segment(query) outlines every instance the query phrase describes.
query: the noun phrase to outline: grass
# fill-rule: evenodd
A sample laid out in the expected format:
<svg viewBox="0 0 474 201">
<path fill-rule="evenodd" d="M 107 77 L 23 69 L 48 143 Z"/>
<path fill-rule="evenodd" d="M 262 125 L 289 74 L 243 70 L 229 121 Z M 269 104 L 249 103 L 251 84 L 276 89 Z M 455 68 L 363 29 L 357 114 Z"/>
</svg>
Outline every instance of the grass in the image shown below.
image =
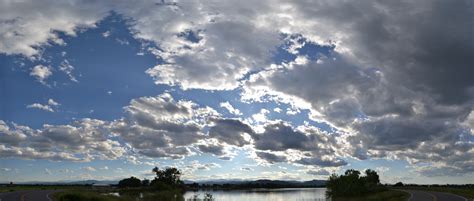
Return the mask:
<svg viewBox="0 0 474 201">
<path fill-rule="evenodd" d="M 175 190 L 165 191 L 145 191 L 141 192 L 141 197 L 139 192 L 131 192 L 129 191 L 124 193 L 120 193 L 120 197 L 115 195 L 108 194 L 104 194 L 103 192 L 88 190 L 70 190 L 53 194 L 55 201 L 136 201 L 138 197 L 142 198 L 139 200 L 148 201 L 184 201 L 184 199 L 179 191 Z"/>
<path fill-rule="evenodd" d="M 443 192 L 450 193 L 462 196 L 466 198 L 473 199 L 474 199 L 474 188 L 458 188 L 440 187 L 413 187 L 407 186 L 409 187 L 401 187 L 396 189 L 419 190 L 428 191 Z"/>
<path fill-rule="evenodd" d="M 110 195 L 103 195 L 93 191 L 86 191 L 70 190 L 68 191 L 60 192 L 53 195 L 54 196 L 54 200 L 59 201 L 126 201 L 126 200 L 116 196 Z"/>
<path fill-rule="evenodd" d="M 384 191 L 371 194 L 365 196 L 355 197 L 340 197 L 332 198 L 333 201 L 405 201 L 409 198 L 409 194 L 404 192 L 392 190 L 387 190 L 389 191 Z"/>
<path fill-rule="evenodd" d="M 82 189 L 90 188 L 91 187 L 80 186 L 76 186 L 70 185 L 72 186 L 62 185 L 57 186 L 55 185 L 15 185 L 13 186 L 1 186 L 0 188 L 0 192 L 11 192 L 21 190 L 57 190 L 59 189 L 63 190 Z"/>
</svg>

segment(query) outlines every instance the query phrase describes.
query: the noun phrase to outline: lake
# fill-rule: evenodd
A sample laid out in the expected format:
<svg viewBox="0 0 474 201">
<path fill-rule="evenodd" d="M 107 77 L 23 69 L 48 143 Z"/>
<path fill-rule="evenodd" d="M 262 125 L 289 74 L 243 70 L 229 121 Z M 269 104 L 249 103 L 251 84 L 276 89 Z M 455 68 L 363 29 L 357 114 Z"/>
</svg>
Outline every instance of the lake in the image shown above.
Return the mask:
<svg viewBox="0 0 474 201">
<path fill-rule="evenodd" d="M 212 194 L 212 197 L 217 201 L 326 201 L 330 200 L 325 198 L 326 188 L 281 188 L 277 189 L 257 189 L 235 190 L 209 190 L 189 191 L 184 194 L 185 200 L 190 200 L 196 195 L 202 199 L 206 192 Z"/>
</svg>

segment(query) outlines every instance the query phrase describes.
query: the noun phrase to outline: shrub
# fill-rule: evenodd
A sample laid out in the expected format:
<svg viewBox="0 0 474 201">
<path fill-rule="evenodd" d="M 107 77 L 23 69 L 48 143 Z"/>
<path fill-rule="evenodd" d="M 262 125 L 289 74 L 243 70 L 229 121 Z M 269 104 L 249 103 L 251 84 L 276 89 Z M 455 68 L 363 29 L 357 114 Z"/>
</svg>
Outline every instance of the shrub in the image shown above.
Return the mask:
<svg viewBox="0 0 474 201">
<path fill-rule="evenodd" d="M 360 176 L 360 172 L 356 170 L 349 169 L 342 175 L 332 174 L 327 182 L 327 189 L 328 187 L 327 196 L 330 197 L 357 196 L 363 195 L 368 193 L 381 191 L 386 190 L 386 187 L 380 185 L 379 175 L 374 171 L 369 169 L 365 171 L 366 176 Z"/>
<path fill-rule="evenodd" d="M 131 178 L 124 179 L 120 181 L 119 180 L 118 186 L 123 188 L 124 187 L 140 187 L 142 184 L 140 179 L 133 177 L 129 177 Z"/>
</svg>

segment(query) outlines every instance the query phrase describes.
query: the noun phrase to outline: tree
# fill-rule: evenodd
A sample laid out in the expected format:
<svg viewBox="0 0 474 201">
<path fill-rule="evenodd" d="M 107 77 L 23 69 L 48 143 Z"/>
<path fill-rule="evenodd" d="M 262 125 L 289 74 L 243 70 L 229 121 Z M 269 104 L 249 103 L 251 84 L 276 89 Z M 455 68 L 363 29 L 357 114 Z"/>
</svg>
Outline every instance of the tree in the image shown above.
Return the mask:
<svg viewBox="0 0 474 201">
<path fill-rule="evenodd" d="M 141 182 L 140 179 L 139 179 L 135 177 L 129 177 L 131 178 L 127 178 L 119 181 L 118 186 L 123 188 L 124 187 L 139 187 L 141 186 Z"/>
<path fill-rule="evenodd" d="M 380 183 L 379 176 L 376 171 L 369 169 L 368 168 L 365 172 L 366 174 L 366 182 L 374 184 L 378 184 Z"/>
<path fill-rule="evenodd" d="M 165 170 L 161 170 L 157 167 L 154 167 L 152 171 L 157 175 L 153 181 L 152 180 L 152 185 L 158 183 L 156 182 L 163 183 L 169 185 L 177 185 L 182 184 L 182 181 L 180 179 L 181 173 L 178 169 L 174 168 L 166 168 Z"/>
<path fill-rule="evenodd" d="M 398 182 L 393 186 L 398 187 L 403 187 L 404 185 L 402 182 Z"/>
<path fill-rule="evenodd" d="M 143 180 L 142 181 L 142 186 L 149 186 L 150 184 L 150 180 L 146 179 L 145 179 Z"/>
<path fill-rule="evenodd" d="M 365 171 L 366 175 L 364 176 L 360 176 L 360 172 L 354 169 L 350 169 L 345 171 L 344 175 L 332 174 L 326 184 L 328 189 L 327 194 L 329 197 L 352 196 L 357 196 L 372 192 L 380 191 L 385 189 L 380 183 L 378 174 L 374 171 L 369 169 Z"/>
</svg>

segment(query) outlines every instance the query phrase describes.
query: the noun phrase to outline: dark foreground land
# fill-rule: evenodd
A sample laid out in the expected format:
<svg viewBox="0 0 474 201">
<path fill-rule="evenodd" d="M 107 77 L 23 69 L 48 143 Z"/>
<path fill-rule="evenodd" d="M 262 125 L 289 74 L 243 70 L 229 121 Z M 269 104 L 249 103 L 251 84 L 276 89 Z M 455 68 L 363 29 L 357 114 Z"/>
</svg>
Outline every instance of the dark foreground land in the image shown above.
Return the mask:
<svg viewBox="0 0 474 201">
<path fill-rule="evenodd" d="M 20 190 L 18 191 L 0 193 L 0 201 L 53 201 L 53 194 L 61 191 L 57 190 Z"/>
</svg>

